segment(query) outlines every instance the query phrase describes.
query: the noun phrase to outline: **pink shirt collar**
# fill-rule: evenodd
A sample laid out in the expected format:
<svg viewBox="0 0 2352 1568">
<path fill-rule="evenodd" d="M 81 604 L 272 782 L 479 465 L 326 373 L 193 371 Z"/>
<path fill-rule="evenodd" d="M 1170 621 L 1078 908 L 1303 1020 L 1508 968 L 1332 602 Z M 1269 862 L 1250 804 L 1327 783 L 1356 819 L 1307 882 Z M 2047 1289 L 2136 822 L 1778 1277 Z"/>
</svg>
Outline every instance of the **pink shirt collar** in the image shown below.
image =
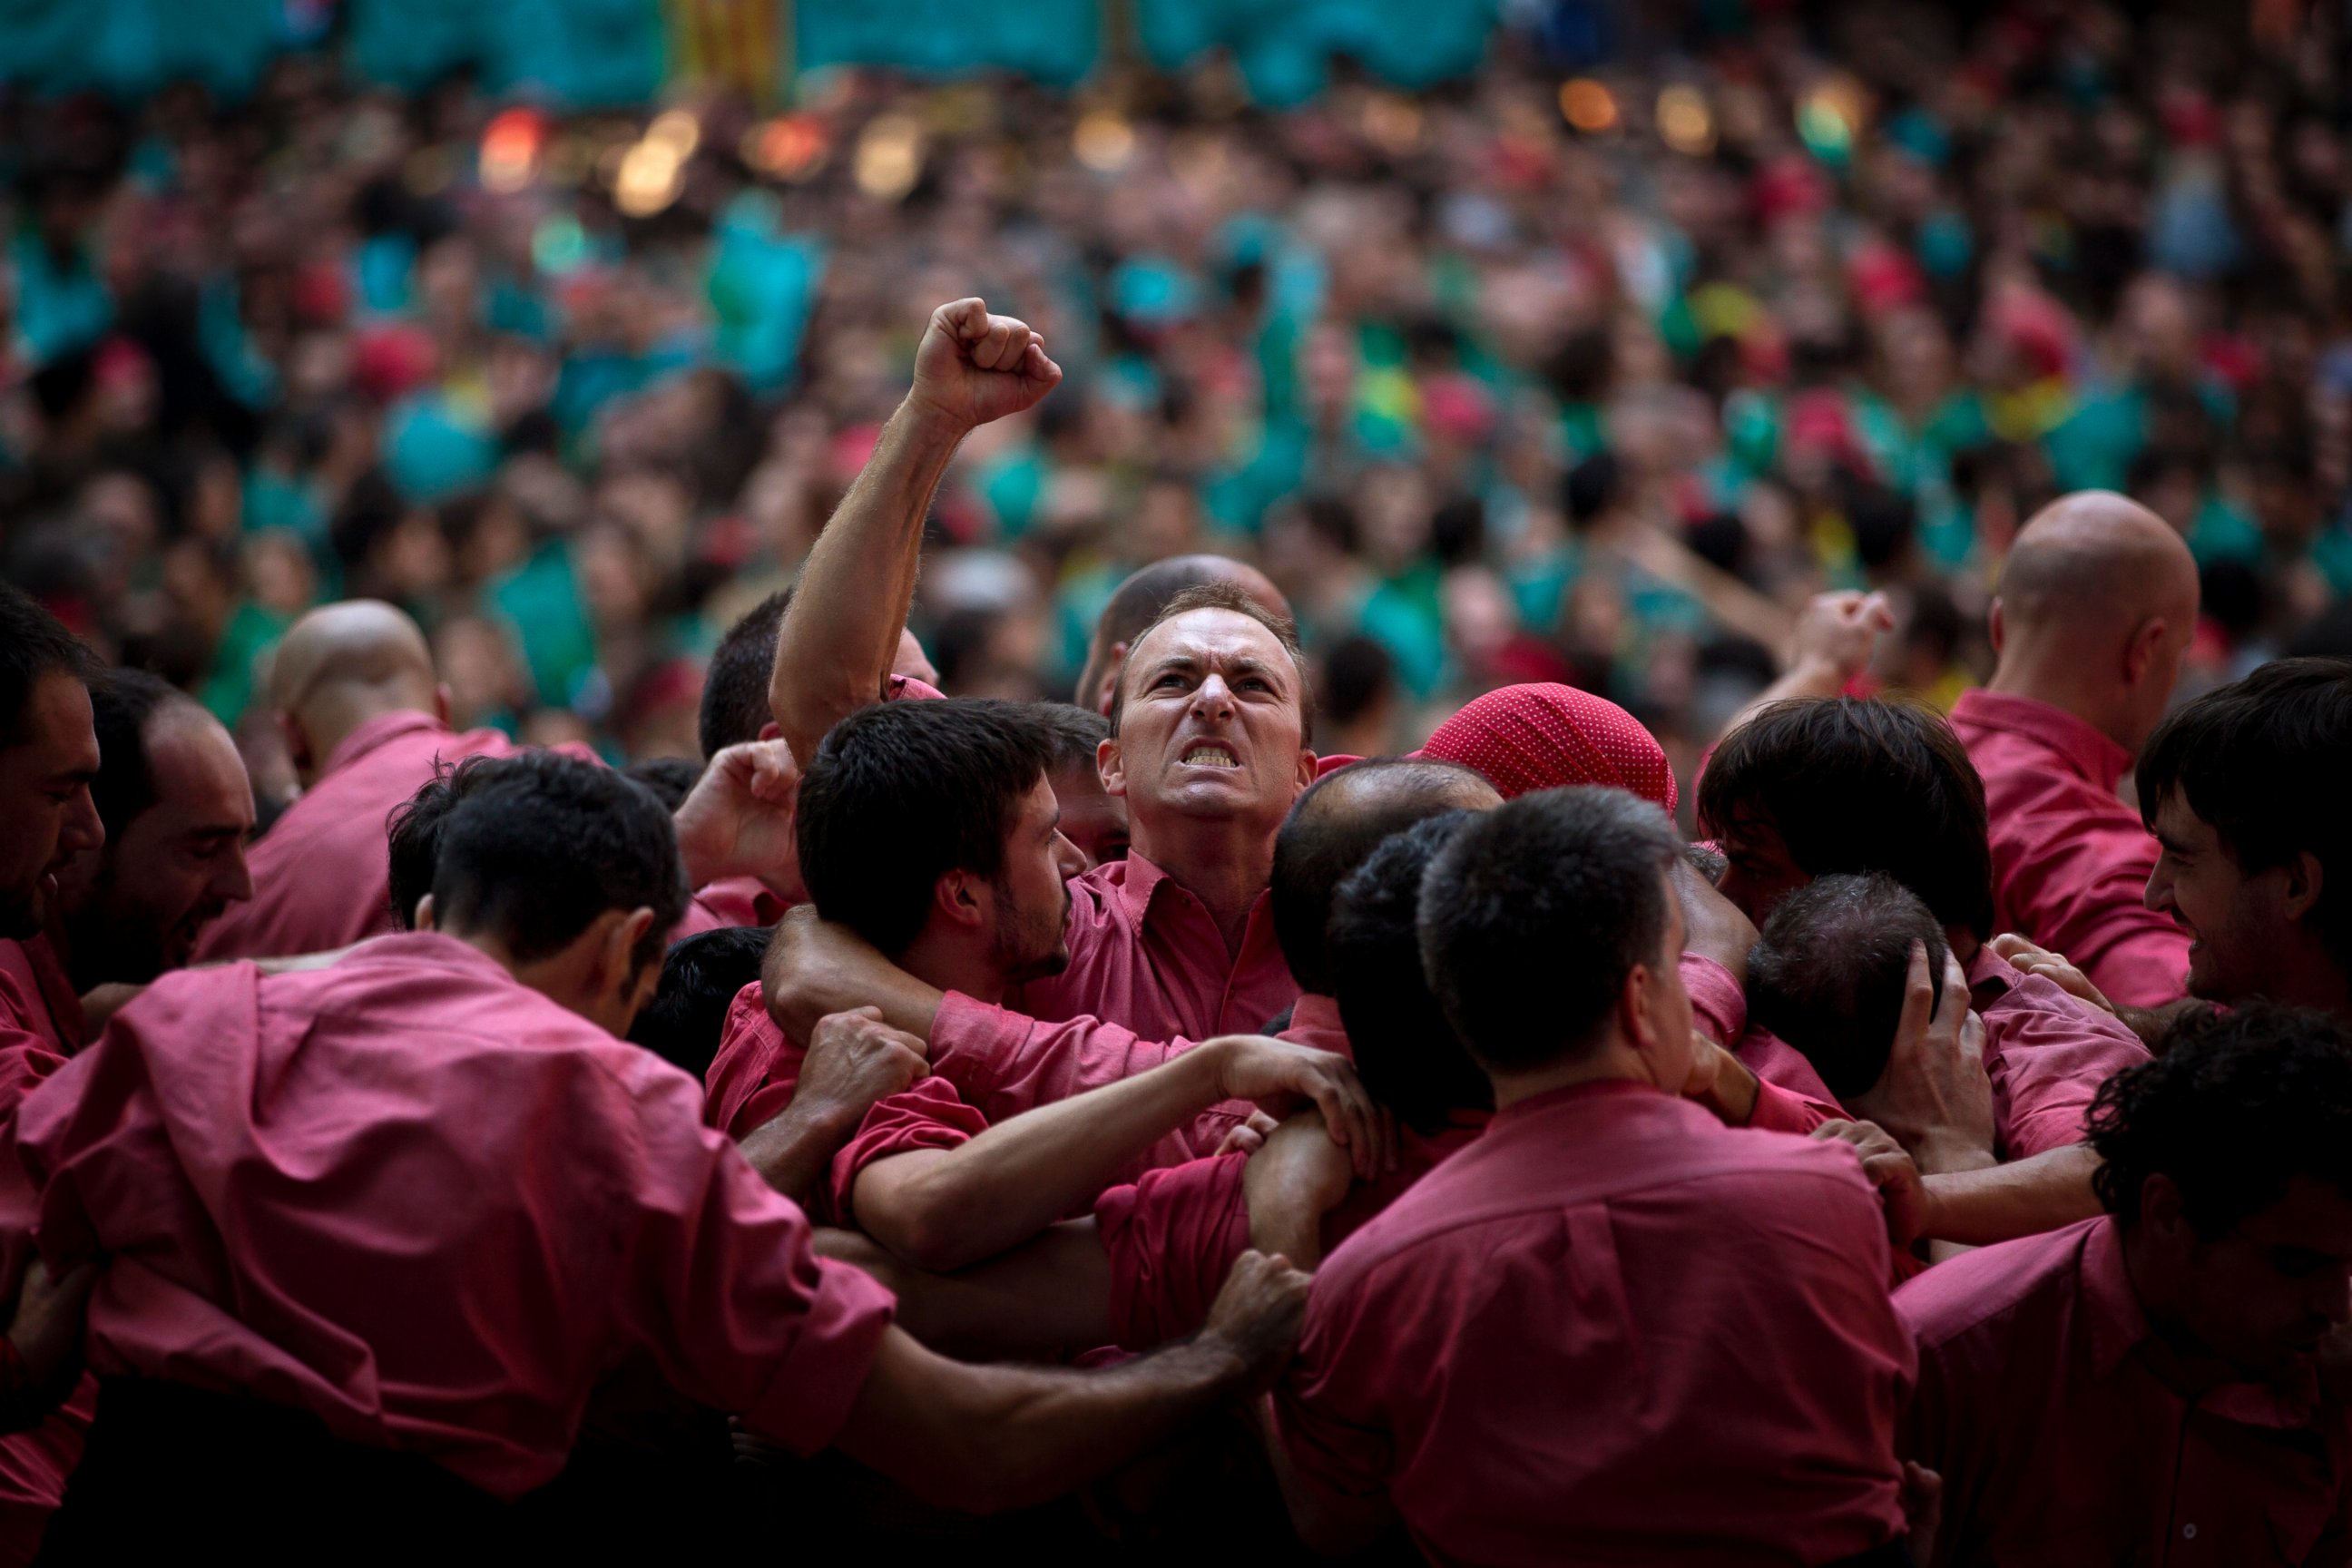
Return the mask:
<svg viewBox="0 0 2352 1568">
<path fill-rule="evenodd" d="M 444 733 L 454 733 L 436 715 L 414 710 L 399 710 L 376 716 L 350 732 L 329 754 L 319 776 L 322 779 L 344 768 L 392 741 L 408 734 L 427 731 Z"/>
<path fill-rule="evenodd" d="M 1956 724 L 1971 724 L 2018 735 L 2036 743 L 2060 759 L 2071 771 L 2112 794 L 2132 762 L 2131 754 L 2113 740 L 2076 716 L 2048 703 L 2019 695 L 1977 689 L 1962 693 L 1951 710 Z"/>
</svg>

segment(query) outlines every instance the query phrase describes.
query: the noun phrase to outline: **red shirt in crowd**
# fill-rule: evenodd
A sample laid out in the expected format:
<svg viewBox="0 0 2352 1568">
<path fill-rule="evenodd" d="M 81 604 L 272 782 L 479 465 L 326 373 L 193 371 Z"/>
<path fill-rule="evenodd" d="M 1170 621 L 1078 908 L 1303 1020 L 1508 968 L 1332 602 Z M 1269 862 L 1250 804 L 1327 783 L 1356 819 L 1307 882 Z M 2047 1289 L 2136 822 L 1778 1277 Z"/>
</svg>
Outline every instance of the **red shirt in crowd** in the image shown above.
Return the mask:
<svg viewBox="0 0 2352 1568">
<path fill-rule="evenodd" d="M 2134 1563 L 2169 1568 L 2236 1568 L 2338 1559 L 2316 1552 L 2347 1547 L 2347 1500 L 2352 1500 L 2352 1420 L 2307 1367 L 2285 1387 L 2195 1380 L 2149 1323 L 2128 1277 L 2117 1223 L 2106 1217 L 1973 1251 L 1930 1269 L 1897 1291 L 1895 1306 L 1917 1340 L 1919 1376 L 1903 1423 L 1904 1454 L 1940 1473 L 1944 1484 L 1937 1565 Z"/>
<path fill-rule="evenodd" d="M 2157 1006 L 2185 994 L 2189 936 L 2168 917 L 2146 907 L 2143 894 L 2159 850 L 2137 812 L 2122 804 L 2116 792 L 2132 759 L 2120 745 L 2073 714 L 2031 698 L 1978 689 L 1961 695 L 1950 721 L 1984 782 L 1990 824 L 1998 929 L 2021 932 L 2041 946 L 2063 953 L 2117 1004 Z"/>
<path fill-rule="evenodd" d="M 2023 974 L 1987 948 L 1966 966 L 1972 1001 L 1984 1026 L 1983 1061 L 1993 1089 L 1997 1150 L 2005 1160 L 2021 1159 L 2082 1142 L 2090 1104 L 2101 1086 L 2115 1073 L 2149 1058 L 2145 1046 L 2132 1030 L 2109 1014 L 2084 1005 L 2045 978 Z"/>
<path fill-rule="evenodd" d="M 1679 973 L 1692 1005 L 1695 1026 L 1706 1037 L 1727 1047 L 1759 1079 L 1758 1100 L 1747 1125 L 1758 1129 L 1805 1134 L 1824 1122 L 1848 1117 L 1803 1056 L 1766 1031 L 1748 1026 L 1746 997 L 1738 983 L 1720 963 L 1687 951 L 1680 955 Z"/>
<path fill-rule="evenodd" d="M 1107 862 L 1071 880 L 1072 909 L 1066 928 L 1070 963 L 1062 973 L 1016 987 L 999 1007 L 949 991 L 931 1030 L 931 1061 L 995 1121 L 1003 1116 L 988 1103 L 1000 1098 L 1024 1106 L 1045 1103 L 1145 1070 L 1199 1040 L 1227 1034 L 1260 1033 L 1300 994 L 1276 940 L 1269 895 L 1262 891 L 1249 913 L 1238 955 L 1229 952 L 1218 923 L 1200 900 L 1144 858 L 1131 853 L 1125 860 Z M 1227 1126 L 1246 1110 L 1227 1107 Z"/>
<path fill-rule="evenodd" d="M 1069 966 L 1063 974 L 1018 987 L 1000 1007 L 948 991 L 930 1032 L 930 1067 L 989 1122 L 1137 1075 L 1218 1034 L 1259 1032 L 1299 995 L 1276 942 L 1267 895 L 1253 906 L 1239 958 L 1232 956 L 1205 906 L 1146 860 L 1131 856 L 1097 868 L 1070 881 Z M 708 1075 L 709 1123 L 741 1137 L 789 1106 L 805 1050 L 767 1016 L 756 984 L 737 995 Z M 1139 1170 L 1212 1153 L 1250 1108 L 1228 1101 L 1157 1144 Z"/>
<path fill-rule="evenodd" d="M 487 728 L 458 734 L 428 712 L 399 711 L 378 716 L 354 730 L 330 754 L 318 780 L 251 845 L 247 858 L 255 892 L 250 900 L 233 905 L 206 928 L 195 951 L 195 963 L 334 951 L 396 927 L 389 908 L 387 818 L 433 776 L 436 763 L 478 755 L 507 757 L 518 749 L 503 732 Z"/>
<path fill-rule="evenodd" d="M 828 1185 L 817 1199 L 817 1214 L 825 1223 L 854 1224 L 853 1194 L 857 1174 L 878 1159 L 919 1150 L 956 1148 L 986 1129 L 989 1120 L 964 1101 L 945 1079 L 935 1074 L 875 1103 L 852 1139 L 837 1152 L 830 1167 Z M 1289 1024 L 1276 1037 L 1311 1047 L 1349 1056 L 1347 1038 L 1333 998 L 1302 993 Z M 1204 1160 L 1189 1152 L 1195 1142 L 1229 1126 L 1220 1111 L 1210 1124 L 1192 1127 L 1154 1145 L 1145 1160 L 1157 1163 L 1139 1167 L 1146 1171 L 1202 1164 Z M 1166 1159 L 1181 1145 L 1188 1152 L 1180 1160 Z"/>
<path fill-rule="evenodd" d="M 671 930 L 668 940 L 673 942 L 717 930 L 742 926 L 772 926 L 791 906 L 754 877 L 735 877 L 718 879 L 697 890 L 678 924 Z"/>
<path fill-rule="evenodd" d="M 32 1184 L 41 1253 L 66 1265 L 102 1249 L 110 1260 L 90 1301 L 87 1340 L 93 1370 L 167 1379 L 311 1411 L 341 1438 L 420 1452 L 476 1486 L 509 1499 L 553 1479 L 564 1464 L 594 1386 L 618 1370 L 654 1363 L 679 1392 L 805 1454 L 830 1442 L 853 1403 L 893 1310 L 890 1296 L 861 1273 L 813 1257 L 802 1211 L 767 1187 L 727 1139 L 701 1126 L 693 1080 L 530 990 L 478 950 L 436 933 L 387 936 L 324 970 L 266 979 L 249 963 L 166 975 L 20 1108 L 16 1161 Z M 16 1214 L 4 1235 L 19 1267 L 34 1215 Z"/>
<path fill-rule="evenodd" d="M 1199 1330 L 1237 1257 L 1251 1245 L 1251 1229 L 1245 1186 L 1246 1153 L 1230 1153 L 1147 1173 L 1135 1183 L 1112 1188 L 1098 1199 L 1095 1211 L 1100 1239 L 1109 1262 L 1109 1310 L 1116 1345 L 1141 1352 Z M 1336 1246 L 1445 1159 L 1482 1133 L 1489 1113 L 1467 1111 L 1430 1137 L 1399 1126 L 1400 1165 L 1374 1182 L 1354 1184 L 1325 1222 L 1326 1245 Z"/>
<path fill-rule="evenodd" d="M 1385 1493 L 1426 1555 L 1439 1563 L 1829 1562 L 1882 1546 L 1905 1531 L 1894 1431 L 1914 1352 L 1887 1297 L 1888 1249 L 1881 1206 L 1847 1146 L 1725 1127 L 1698 1107 L 1631 1082 L 1557 1090 L 1514 1106 L 1334 1251 L 1315 1279 L 1299 1357 L 1276 1396 L 1280 1434 L 1303 1486 L 1345 1498 Z"/>
<path fill-rule="evenodd" d="M 61 1068 L 84 1042 L 80 1002 L 46 936 L 0 942 L 0 1141 L 12 1129 L 17 1107 L 32 1089 Z M 95 1401 L 94 1384 L 86 1378 L 65 1405 L 31 1430 L 0 1438 L 0 1568 L 12 1568 L 33 1560 L 46 1522 L 61 1500 L 65 1480 L 79 1461 Z"/>
</svg>

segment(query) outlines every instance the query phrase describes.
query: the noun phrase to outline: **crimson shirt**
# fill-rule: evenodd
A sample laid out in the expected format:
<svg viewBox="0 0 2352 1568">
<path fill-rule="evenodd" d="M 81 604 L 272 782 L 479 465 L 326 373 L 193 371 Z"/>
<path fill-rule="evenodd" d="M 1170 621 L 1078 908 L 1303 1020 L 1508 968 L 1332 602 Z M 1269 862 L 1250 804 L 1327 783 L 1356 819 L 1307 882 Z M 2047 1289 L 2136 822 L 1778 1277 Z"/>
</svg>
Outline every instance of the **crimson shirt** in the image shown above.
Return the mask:
<svg viewBox="0 0 2352 1568">
<path fill-rule="evenodd" d="M 2057 1568 L 2124 1562 L 2157 1568 L 2243 1568 L 2305 1563 L 2322 1543 L 2344 1549 L 2352 1492 L 2352 1420 L 2306 1366 L 2284 1386 L 2195 1383 L 2149 1323 L 2126 1272 L 2119 1226 L 2105 1217 L 1975 1250 L 1930 1269 L 1895 1293 L 1895 1307 L 1918 1342 L 1919 1377 L 1904 1420 L 1904 1452 L 1944 1479 L 1937 1564 Z"/>
<path fill-rule="evenodd" d="M 1275 940 L 1269 898 L 1263 892 L 1250 912 L 1240 956 L 1230 956 L 1217 925 L 1199 900 L 1141 858 L 1131 855 L 1070 880 L 1072 905 L 1066 930 L 1071 963 L 1063 974 L 1017 987 L 1003 1005 L 984 1004 L 959 992 L 946 992 L 929 1036 L 930 1068 L 990 1122 L 1141 1073 L 1219 1034 L 1257 1032 L 1300 996 Z M 805 1050 L 767 1016 L 754 984 L 736 997 L 707 1078 L 709 1123 L 742 1137 L 789 1106 Z M 1155 1145 L 1139 1171 L 1211 1153 L 1250 1108 L 1228 1101 Z M 1318 1029 L 1339 1031 L 1335 1007 Z"/>
<path fill-rule="evenodd" d="M 1298 1358 L 1276 1396 L 1279 1431 L 1302 1485 L 1346 1498 L 1385 1492 L 1427 1557 L 1439 1563 L 1826 1562 L 1880 1547 L 1905 1531 L 1894 1429 L 1914 1352 L 1887 1298 L 1888 1250 L 1879 1204 L 1848 1147 L 1721 1125 L 1700 1108 L 1631 1082 L 1580 1085 L 1517 1104 L 1336 1249 L 1315 1279 Z"/>
<path fill-rule="evenodd" d="M 1300 995 L 1276 940 L 1269 895 L 1262 891 L 1250 910 L 1238 955 L 1229 952 L 1218 924 L 1200 900 L 1144 858 L 1132 853 L 1123 861 L 1105 862 L 1069 882 L 1073 903 L 1066 931 L 1071 962 L 1061 974 L 1017 986 L 1000 1007 L 949 991 L 930 1031 L 931 1061 L 995 1121 L 1003 1115 L 988 1103 L 1045 1104 L 1148 1069 L 1200 1040 L 1232 1033 L 1257 1033 Z M 1228 1105 L 1219 1112 L 1225 1128 L 1246 1115 L 1246 1108 Z"/>
<path fill-rule="evenodd" d="M 854 1224 L 853 1194 L 857 1174 L 877 1160 L 915 1150 L 956 1148 L 986 1129 L 989 1120 L 968 1104 L 944 1079 L 935 1074 L 875 1103 L 855 1135 L 836 1154 L 830 1167 L 828 1187 L 819 1199 L 819 1215 L 828 1223 Z M 1335 1000 L 1313 994 L 1301 994 L 1288 1026 L 1276 1037 L 1316 1048 L 1351 1056 Z M 1221 1113 L 1212 1113 L 1215 1120 L 1156 1142 L 1147 1159 L 1159 1160 L 1174 1152 L 1171 1143 L 1190 1144 L 1227 1125 Z M 1190 1158 L 1147 1166 L 1141 1179 L 1149 1181 L 1152 1171 L 1202 1164 L 1204 1159 Z"/>
<path fill-rule="evenodd" d="M 746 926 L 772 926 L 791 906 L 754 877 L 736 877 L 718 879 L 696 890 L 686 913 L 669 933 L 668 941 L 674 942 L 719 929 Z"/>
<path fill-rule="evenodd" d="M 2065 955 L 2115 1002 L 2133 1006 L 2158 1006 L 2185 994 L 2189 936 L 2168 917 L 2146 907 L 2143 895 L 2159 848 L 2136 812 L 2122 804 L 2116 791 L 2132 759 L 2120 745 L 2073 714 L 2031 698 L 1978 689 L 1961 695 L 1949 718 L 1985 784 L 1990 825 L 1998 926 Z"/>
<path fill-rule="evenodd" d="M 79 997 L 45 935 L 0 942 L 0 1141 L 13 1125 L 18 1105 L 34 1088 L 56 1072 L 84 1042 L 83 1016 Z M 68 1402 L 32 1430 L 0 1437 L 0 1566 L 32 1562 L 47 1519 L 61 1501 L 65 1481 L 78 1463 L 94 1407 L 95 1385 L 85 1378 Z"/>
<path fill-rule="evenodd" d="M 341 1438 L 419 1452 L 493 1495 L 513 1498 L 561 1471 L 594 1386 L 617 1370 L 651 1364 L 679 1392 L 805 1454 L 829 1443 L 847 1415 L 890 1319 L 892 1298 L 861 1273 L 813 1257 L 802 1211 L 766 1186 L 727 1139 L 700 1126 L 693 1080 L 530 990 L 480 952 L 428 931 L 386 937 L 320 971 L 264 979 L 250 963 L 165 975 L 19 1109 L 16 1160 L 37 1194 L 37 1242 L 44 1256 L 68 1264 L 103 1249 L 110 1260 L 89 1306 L 88 1344 L 93 1370 L 167 1379 L 311 1411 Z M 32 1216 L 18 1214 L 4 1235 L 19 1265 Z"/>
<path fill-rule="evenodd" d="M 1983 1060 L 1993 1091 L 1998 1152 L 2007 1161 L 2024 1158 L 2082 1142 L 2090 1104 L 2104 1081 L 2124 1068 L 2150 1059 L 2145 1046 L 2131 1029 L 2108 1014 L 2085 1005 L 2044 977 L 2022 974 L 1987 947 L 1966 966 L 1972 1001 L 1984 1026 Z"/>
<path fill-rule="evenodd" d="M 457 734 L 431 713 L 398 711 L 377 716 L 351 732 L 330 754 L 318 778 L 248 849 L 247 862 L 255 892 L 250 900 L 233 905 L 205 929 L 195 950 L 194 963 L 333 951 L 397 927 L 389 908 L 387 828 L 390 816 L 432 778 L 437 761 L 455 763 L 473 755 L 509 756 L 519 748 L 500 731 L 486 728 Z"/>
<path fill-rule="evenodd" d="M 1199 1330 L 1234 1261 L 1250 1246 L 1251 1229 L 1245 1186 L 1247 1154 L 1230 1153 L 1147 1173 L 1135 1183 L 1109 1189 L 1097 1203 L 1095 1215 L 1110 1270 L 1109 1310 L 1115 1344 L 1139 1352 Z M 1486 1111 L 1465 1111 L 1432 1137 L 1399 1127 L 1400 1166 L 1373 1182 L 1354 1184 L 1327 1220 L 1326 1235 L 1337 1245 L 1450 1155 L 1478 1137 L 1490 1117 Z"/>
</svg>

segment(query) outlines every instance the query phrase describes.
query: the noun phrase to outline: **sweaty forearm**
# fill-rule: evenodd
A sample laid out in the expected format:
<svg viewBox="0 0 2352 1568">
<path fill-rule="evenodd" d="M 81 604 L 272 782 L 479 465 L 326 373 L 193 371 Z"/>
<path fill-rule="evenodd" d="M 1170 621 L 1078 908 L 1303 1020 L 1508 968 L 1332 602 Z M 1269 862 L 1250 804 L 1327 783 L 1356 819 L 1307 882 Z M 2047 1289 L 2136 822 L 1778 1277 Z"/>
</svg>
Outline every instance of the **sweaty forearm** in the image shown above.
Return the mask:
<svg viewBox="0 0 2352 1568">
<path fill-rule="evenodd" d="M 964 431 L 936 414 L 904 403 L 884 427 L 875 451 L 812 549 L 779 631 L 770 693 L 772 714 L 796 758 L 808 759 L 830 725 L 881 696 L 913 592 L 924 518 Z"/>
<path fill-rule="evenodd" d="M 2090 1181 L 2102 1162 L 2088 1144 L 2075 1144 L 2009 1163 L 1924 1175 L 1927 1204 L 1922 1235 L 1935 1240 L 1971 1246 L 1985 1245 L 2050 1231 L 2097 1215 L 2102 1209 Z"/>
<path fill-rule="evenodd" d="M 1183 1125 L 1220 1098 L 1213 1047 L 1203 1047 L 1136 1078 L 1034 1109 L 992 1127 L 965 1144 L 923 1162 L 892 1192 L 886 1161 L 859 1176 L 857 1211 L 878 1237 L 929 1269 L 958 1269 L 1022 1243 L 1090 1202 L 1157 1140 Z"/>
</svg>

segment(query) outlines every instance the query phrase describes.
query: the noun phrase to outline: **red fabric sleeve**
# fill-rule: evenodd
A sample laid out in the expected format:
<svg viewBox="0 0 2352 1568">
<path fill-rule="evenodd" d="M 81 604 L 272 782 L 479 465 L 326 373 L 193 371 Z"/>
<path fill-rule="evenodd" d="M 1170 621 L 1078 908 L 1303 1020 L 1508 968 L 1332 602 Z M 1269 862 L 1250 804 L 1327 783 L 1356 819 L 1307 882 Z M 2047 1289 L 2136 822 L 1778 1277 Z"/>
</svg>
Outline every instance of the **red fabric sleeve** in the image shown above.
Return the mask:
<svg viewBox="0 0 2352 1568">
<path fill-rule="evenodd" d="M 1244 1180 L 1247 1156 L 1237 1152 L 1147 1173 L 1134 1184 L 1111 1188 L 1098 1200 L 1095 1212 L 1100 1237 L 1110 1264 L 1110 1318 L 1116 1344 L 1139 1352 L 1199 1329 L 1234 1262 L 1249 1245 L 1249 1220 Z"/>
<path fill-rule="evenodd" d="M 896 1154 L 922 1150 L 948 1150 L 962 1145 L 990 1125 L 981 1113 L 962 1101 L 951 1086 L 934 1075 L 919 1080 L 905 1089 L 873 1104 L 852 1139 L 835 1155 L 821 1204 L 827 1210 L 820 1216 L 836 1225 L 855 1224 L 853 1196 L 857 1174 L 875 1162 Z"/>
</svg>

